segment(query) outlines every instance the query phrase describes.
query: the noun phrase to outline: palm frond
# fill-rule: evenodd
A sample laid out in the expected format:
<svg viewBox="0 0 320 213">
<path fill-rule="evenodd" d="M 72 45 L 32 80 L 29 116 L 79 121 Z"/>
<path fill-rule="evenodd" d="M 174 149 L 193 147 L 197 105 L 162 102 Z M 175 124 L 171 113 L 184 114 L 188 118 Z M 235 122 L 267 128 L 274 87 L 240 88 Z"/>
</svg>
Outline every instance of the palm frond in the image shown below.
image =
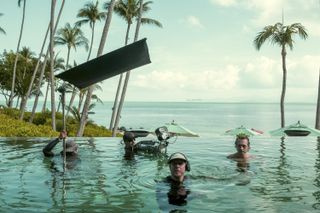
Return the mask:
<svg viewBox="0 0 320 213">
<path fill-rule="evenodd" d="M 163 27 L 161 23 L 158 21 L 154 19 L 146 18 L 141 18 L 141 24 L 155 25 L 156 26 L 161 28 Z"/>
</svg>

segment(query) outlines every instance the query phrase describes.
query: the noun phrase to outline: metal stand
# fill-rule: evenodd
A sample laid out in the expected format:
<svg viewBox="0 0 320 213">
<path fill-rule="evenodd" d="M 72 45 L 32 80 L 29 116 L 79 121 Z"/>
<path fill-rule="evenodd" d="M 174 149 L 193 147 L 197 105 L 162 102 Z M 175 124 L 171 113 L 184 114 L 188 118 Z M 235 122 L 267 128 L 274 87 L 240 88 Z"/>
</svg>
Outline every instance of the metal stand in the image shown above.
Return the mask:
<svg viewBox="0 0 320 213">
<path fill-rule="evenodd" d="M 61 98 L 62 110 L 63 119 L 62 121 L 63 125 L 63 129 L 64 133 L 66 130 L 65 113 L 65 93 L 66 91 L 64 83 L 63 85 L 58 88 L 58 90 L 61 94 Z M 63 168 L 65 172 L 66 169 L 66 142 L 64 137 L 63 139 Z"/>
</svg>

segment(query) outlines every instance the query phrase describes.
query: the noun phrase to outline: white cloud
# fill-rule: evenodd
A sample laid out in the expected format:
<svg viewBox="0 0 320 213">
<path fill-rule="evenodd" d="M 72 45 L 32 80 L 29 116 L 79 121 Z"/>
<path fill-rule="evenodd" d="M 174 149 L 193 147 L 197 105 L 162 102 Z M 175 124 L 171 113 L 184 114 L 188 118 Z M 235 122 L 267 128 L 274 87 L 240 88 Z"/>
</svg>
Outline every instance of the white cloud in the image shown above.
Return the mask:
<svg viewBox="0 0 320 213">
<path fill-rule="evenodd" d="M 239 69 L 237 66 L 229 65 L 222 70 L 194 71 L 183 72 L 185 71 L 155 71 L 149 72 L 144 75 L 138 75 L 132 83 L 135 86 L 142 88 L 150 88 L 155 89 L 161 91 L 167 91 L 188 90 L 208 92 L 211 90 L 218 89 L 230 90 L 235 88 L 239 79 L 238 75 Z"/>
<path fill-rule="evenodd" d="M 191 15 L 192 16 L 188 16 L 186 20 L 186 22 L 187 22 L 189 26 L 199 28 L 204 28 L 203 24 L 200 22 L 199 18 L 196 17 Z"/>
<path fill-rule="evenodd" d="M 217 4 L 221 6 L 227 7 L 236 5 L 236 0 L 210 0 L 210 2 L 214 3 L 212 4 Z"/>
<path fill-rule="evenodd" d="M 255 58 L 245 65 L 244 69 L 240 74 L 241 80 L 241 84 L 242 88 L 273 88 L 278 86 L 279 84 L 279 80 L 278 80 L 281 75 L 281 64 L 273 59 L 265 57 L 258 57 L 260 58 Z"/>
</svg>

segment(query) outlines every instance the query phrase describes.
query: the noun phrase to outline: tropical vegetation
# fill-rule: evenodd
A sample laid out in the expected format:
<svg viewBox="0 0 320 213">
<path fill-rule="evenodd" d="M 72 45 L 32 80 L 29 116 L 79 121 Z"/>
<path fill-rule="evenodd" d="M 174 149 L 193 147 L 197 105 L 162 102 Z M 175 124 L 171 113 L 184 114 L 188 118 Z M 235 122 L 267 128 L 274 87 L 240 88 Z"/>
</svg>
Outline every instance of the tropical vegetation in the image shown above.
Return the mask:
<svg viewBox="0 0 320 213">
<path fill-rule="evenodd" d="M 19 120 L 19 110 L 2 106 L 0 108 L 0 137 L 55 137 L 58 135 L 58 131 L 61 131 L 63 129 L 62 122 L 62 113 L 56 113 L 57 119 L 57 132 L 52 130 L 51 123 L 51 112 L 49 111 L 42 112 L 36 113 L 32 124 L 28 122 L 31 113 L 27 111 L 24 120 Z M 84 137 L 109 137 L 113 133 L 104 127 L 94 124 L 93 121 L 89 121 L 86 129 L 84 132 Z M 75 136 L 79 125 L 79 121 L 76 117 L 68 117 L 67 127 L 66 128 L 69 136 Z"/>
</svg>

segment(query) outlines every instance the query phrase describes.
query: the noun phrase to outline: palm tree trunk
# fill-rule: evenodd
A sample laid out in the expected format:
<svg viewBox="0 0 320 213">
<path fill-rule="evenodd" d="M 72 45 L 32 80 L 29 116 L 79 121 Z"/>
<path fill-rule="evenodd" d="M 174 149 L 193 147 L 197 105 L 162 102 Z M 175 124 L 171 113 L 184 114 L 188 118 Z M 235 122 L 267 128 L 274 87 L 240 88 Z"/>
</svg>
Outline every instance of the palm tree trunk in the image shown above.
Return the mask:
<svg viewBox="0 0 320 213">
<path fill-rule="evenodd" d="M 284 102 L 286 90 L 286 80 L 287 76 L 286 63 L 286 51 L 285 46 L 282 46 L 282 53 L 281 51 L 282 59 L 283 76 L 282 83 L 282 90 L 280 102 L 281 120 L 281 128 L 285 127 L 285 121 L 284 106 Z"/>
<path fill-rule="evenodd" d="M 23 120 L 25 109 L 27 102 L 29 96 L 30 96 L 33 85 L 33 83 L 35 79 L 36 74 L 39 68 L 40 63 L 43 51 L 47 38 L 50 28 L 50 23 L 46 32 L 45 36 L 41 49 L 37 62 L 37 63 L 32 76 L 28 89 L 26 96 L 23 96 L 26 98 L 22 98 L 21 102 L 20 113 L 20 120 Z"/>
<path fill-rule="evenodd" d="M 112 130 L 114 133 L 114 125 L 116 118 L 118 107 L 118 101 L 120 92 L 122 85 L 123 74 L 121 72 L 119 79 L 116 94 L 113 107 L 112 108 L 112 114 L 109 127 L 109 130 Z M 128 23 L 127 28 L 125 40 L 125 47 L 128 43 L 129 33 L 130 31 L 131 23 Z"/>
<path fill-rule="evenodd" d="M 42 112 L 45 112 L 46 110 L 46 106 L 48 94 L 50 86 L 49 82 L 48 81 L 47 85 L 45 97 L 42 109 Z"/>
<path fill-rule="evenodd" d="M 123 87 L 120 101 L 119 106 L 117 112 L 117 114 L 114 127 L 112 133 L 113 138 L 116 134 L 116 130 L 118 129 L 118 127 L 120 121 L 120 117 L 124 101 L 128 84 L 130 76 L 131 71 L 128 71 L 126 74 L 125 81 Z M 143 4 L 143 0 L 140 0 L 140 5 L 139 18 L 137 22 L 136 29 L 135 33 L 134 42 L 137 41 L 139 33 L 140 26 L 141 24 L 141 20 Z"/>
<path fill-rule="evenodd" d="M 316 117 L 316 121 L 315 128 L 320 130 L 320 68 L 319 70 L 319 75 L 318 90 L 318 95 L 317 104 Z"/>
<path fill-rule="evenodd" d="M 42 66 L 41 71 L 37 88 L 36 95 L 32 111 L 31 115 L 29 119 L 29 122 L 32 123 L 36 110 L 38 102 L 39 97 L 41 92 L 40 93 L 41 88 L 41 84 L 44 76 L 45 68 L 46 66 L 49 53 L 49 47 L 47 51 Z M 49 82 L 48 82 L 46 94 L 44 105 L 45 108 L 49 85 L 50 85 Z"/>
<path fill-rule="evenodd" d="M 67 118 L 69 113 L 75 98 L 76 94 L 76 88 L 74 85 L 71 98 L 69 104 L 69 106 L 66 113 L 66 116 Z"/>
<path fill-rule="evenodd" d="M 95 25 L 93 22 L 92 31 L 91 39 L 90 46 L 88 56 L 87 61 L 89 61 L 92 49 L 93 45 L 94 37 L 94 33 Z"/>
<path fill-rule="evenodd" d="M 45 44 L 47 39 L 50 28 L 50 24 L 49 22 L 48 28 L 46 32 L 45 36 L 41 49 L 37 62 L 36 66 L 33 73 L 31 81 L 29 85 L 28 91 L 25 99 L 22 99 L 21 109 L 20 120 L 23 120 L 25 109 L 25 108 L 27 104 L 28 98 L 30 95 L 35 78 L 36 74 L 38 71 Z M 61 4 L 61 5 L 57 19 L 55 26 L 54 32 L 56 31 L 57 23 L 58 23 L 64 6 L 65 0 L 63 0 Z"/>
<path fill-rule="evenodd" d="M 86 97 L 86 92 L 82 92 L 84 93 L 80 92 L 79 95 L 79 100 L 77 112 L 78 111 L 79 113 L 82 106 L 85 95 Z"/>
<path fill-rule="evenodd" d="M 17 65 L 19 53 L 20 44 L 22 37 L 23 30 L 25 17 L 26 0 L 24 0 L 23 11 L 22 22 L 21 24 L 19 37 L 18 42 L 16 53 L 15 62 L 14 61 L 13 75 L 11 88 L 11 92 L 9 100 L 9 106 L 11 109 L 13 100 L 15 93 L 14 95 L 15 83 L 16 75 Z"/>
<path fill-rule="evenodd" d="M 59 112 L 61 103 L 61 100 L 59 100 L 57 110 L 57 112 Z"/>
<path fill-rule="evenodd" d="M 55 113 L 56 115 L 55 108 L 55 91 L 54 72 L 54 51 L 53 53 L 54 46 L 53 42 L 54 36 L 54 15 L 56 0 L 52 0 L 51 7 L 51 15 L 50 34 L 50 72 L 51 90 L 51 106 L 52 124 L 52 128 L 55 132 L 56 130 L 56 126 Z"/>
<path fill-rule="evenodd" d="M 43 64 L 41 69 L 39 81 L 38 85 L 35 99 L 33 105 L 32 111 L 29 121 L 31 124 L 35 115 L 38 103 L 38 101 L 40 94 L 41 85 L 45 70 L 48 59 L 50 47 L 48 47 L 47 51 L 42 64 Z M 54 31 L 54 33 L 57 29 L 58 25 L 64 6 L 65 0 L 63 0 L 61 4 L 60 10 L 55 24 Z M 48 81 L 45 100 L 42 108 L 42 112 L 43 112 L 47 109 L 46 108 L 47 97 L 50 85 Z"/>
<path fill-rule="evenodd" d="M 20 99 L 20 96 L 17 97 L 16 107 L 14 108 L 18 108 L 19 103 Z"/>
<path fill-rule="evenodd" d="M 107 37 L 108 32 L 112 17 L 113 10 L 115 2 L 115 0 L 111 0 L 110 5 L 108 9 L 108 12 L 104 27 L 97 55 L 97 57 L 101 55 L 103 51 Z M 87 94 L 83 109 L 82 111 L 80 125 L 77 134 L 78 137 L 82 136 L 83 134 L 87 119 L 87 116 L 91 100 L 91 97 L 93 92 L 94 86 L 90 86 L 88 91 Z"/>
</svg>

